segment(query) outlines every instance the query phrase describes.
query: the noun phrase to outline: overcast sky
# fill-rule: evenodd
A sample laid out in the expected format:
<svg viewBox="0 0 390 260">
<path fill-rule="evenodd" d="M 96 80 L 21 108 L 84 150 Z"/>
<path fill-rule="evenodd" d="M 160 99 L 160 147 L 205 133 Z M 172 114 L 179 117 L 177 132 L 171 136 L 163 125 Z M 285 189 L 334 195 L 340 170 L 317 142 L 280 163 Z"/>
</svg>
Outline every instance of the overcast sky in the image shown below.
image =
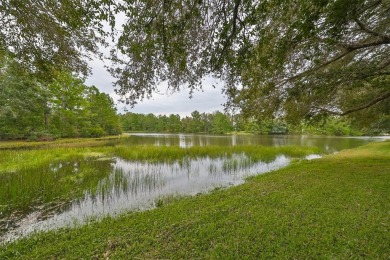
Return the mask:
<svg viewBox="0 0 390 260">
<path fill-rule="evenodd" d="M 189 90 L 182 90 L 181 92 L 170 95 L 154 94 L 151 99 L 140 102 L 133 108 L 127 107 L 122 103 L 118 102 L 119 97 L 115 94 L 113 84 L 114 80 L 104 67 L 104 62 L 98 59 L 94 59 L 88 63 L 92 69 L 92 74 L 86 81 L 86 85 L 95 85 L 102 92 L 109 94 L 117 104 L 118 111 L 122 113 L 127 110 L 131 112 L 138 113 L 169 114 L 178 114 L 181 116 L 189 115 L 192 111 L 197 110 L 202 113 L 205 112 L 209 113 L 218 110 L 222 112 L 223 108 L 222 104 L 225 103 L 225 99 L 221 91 L 221 84 L 210 78 L 204 81 L 203 92 L 198 91 L 193 93 L 192 99 L 189 98 Z M 118 32 L 122 30 L 122 26 L 125 22 L 127 18 L 123 13 L 116 14 L 116 21 L 115 28 Z M 102 53 L 107 56 L 110 53 L 108 48 L 101 48 Z M 161 86 L 159 92 L 166 93 L 166 89 Z M 111 28 L 106 24 L 105 27 L 107 31 Z M 217 88 L 212 88 L 214 84 Z"/>
<path fill-rule="evenodd" d="M 86 85 L 95 85 L 102 92 L 109 94 L 117 104 L 118 112 L 123 113 L 127 108 L 127 111 L 136 113 L 171 114 L 178 114 L 182 116 L 190 115 L 192 111 L 197 110 L 202 113 L 205 112 L 209 113 L 218 110 L 222 112 L 223 108 L 222 104 L 225 103 L 225 99 L 221 91 L 221 84 L 210 78 L 204 81 L 204 88 L 203 92 L 198 91 L 194 92 L 192 99 L 190 99 L 188 90 L 182 90 L 181 92 L 170 95 L 154 94 L 152 99 L 142 101 L 133 108 L 127 107 L 124 104 L 117 102 L 119 98 L 115 93 L 112 84 L 115 80 L 105 69 L 103 61 L 96 59 L 89 63 L 92 69 L 92 74 L 86 81 Z M 162 86 L 160 92 L 165 93 L 166 91 Z M 217 88 L 212 88 L 214 84 Z"/>
</svg>

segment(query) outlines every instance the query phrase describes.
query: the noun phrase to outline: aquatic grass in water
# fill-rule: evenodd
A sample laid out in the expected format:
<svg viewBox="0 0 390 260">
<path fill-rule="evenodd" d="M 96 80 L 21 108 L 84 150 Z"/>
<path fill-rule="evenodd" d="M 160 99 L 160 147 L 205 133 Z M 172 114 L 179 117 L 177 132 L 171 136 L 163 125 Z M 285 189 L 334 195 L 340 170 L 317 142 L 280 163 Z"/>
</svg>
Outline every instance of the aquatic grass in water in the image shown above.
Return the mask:
<svg viewBox="0 0 390 260">
<path fill-rule="evenodd" d="M 18 219 L 22 218 L 33 211 L 40 210 L 70 201 L 75 198 L 82 196 L 85 190 L 89 190 L 93 191 L 101 179 L 109 175 L 112 169 L 112 167 L 109 161 L 99 161 L 81 158 L 70 161 L 63 161 L 52 163 L 44 167 L 28 169 L 24 169 L 14 173 L 6 173 L 0 174 L 0 214 L 1 218 L 0 225 L 0 231 L 6 227 L 12 225 Z"/>
<path fill-rule="evenodd" d="M 384 139 L 380 137 L 374 137 L 370 138 L 364 137 L 339 137 L 317 136 L 287 135 L 217 135 L 179 134 L 150 134 L 141 133 L 137 134 L 130 134 L 128 138 L 121 138 L 117 144 L 130 145 L 143 145 L 188 147 L 197 146 L 245 146 L 250 145 L 271 146 L 314 146 L 320 148 L 322 153 L 332 153 L 343 149 L 356 147 L 372 141 L 379 141 Z"/>
<path fill-rule="evenodd" d="M 71 147 L 88 147 L 105 146 L 111 143 L 116 143 L 122 139 L 126 139 L 129 137 L 126 135 L 121 135 L 117 136 L 111 136 L 96 138 L 71 138 L 59 139 L 52 141 L 0 141 L 0 150 L 17 149 L 33 149 L 48 148 Z"/>
<path fill-rule="evenodd" d="M 13 142 L 5 141 L 0 141 L 0 172 L 17 170 L 21 165 L 26 167 L 35 166 L 44 162 L 42 157 L 48 157 L 45 163 L 49 162 L 53 159 L 62 159 L 67 149 L 74 150 L 78 153 L 85 153 L 97 151 L 109 155 L 113 155 L 113 148 L 117 146 L 123 146 L 117 151 L 126 158 L 134 160 L 135 158 L 160 161 L 165 159 L 172 160 L 181 158 L 185 155 L 179 155 L 161 150 L 154 150 L 154 154 L 149 154 L 145 155 L 141 154 L 143 145 L 148 143 L 150 146 L 161 145 L 180 147 L 190 147 L 203 146 L 212 147 L 212 145 L 217 145 L 221 147 L 226 147 L 240 145 L 244 147 L 250 146 L 257 147 L 260 145 L 270 147 L 279 147 L 281 152 L 287 144 L 290 156 L 295 156 L 293 149 L 289 145 L 317 147 L 319 153 L 332 153 L 342 149 L 355 147 L 373 141 L 381 139 L 376 138 L 339 138 L 300 136 L 260 136 L 252 135 L 248 136 L 232 135 L 219 136 L 203 135 L 166 135 L 162 134 L 158 135 L 151 135 L 139 134 L 128 136 L 124 135 L 105 138 L 62 139 L 49 142 L 27 142 L 19 141 Z M 24 153 L 20 148 L 36 149 L 37 156 L 27 156 L 31 153 L 27 153 L 25 159 L 22 158 L 14 163 L 11 161 L 19 157 L 13 153 L 19 152 Z M 212 150 L 199 149 L 198 153 L 192 150 L 197 156 L 212 156 Z M 130 146 L 135 150 L 141 149 L 138 153 L 134 153 L 128 154 L 129 151 L 123 151 Z M 58 158 L 53 158 L 52 153 L 55 153 L 59 151 Z M 164 158 L 165 153 L 173 157 L 171 158 Z M 217 151 L 219 157 L 223 153 Z M 182 139 L 186 143 L 182 146 Z M 183 153 L 183 151 L 176 151 L 176 153 Z M 42 149 L 44 154 L 38 150 Z M 146 153 L 151 152 L 146 149 Z M 50 154 L 46 152 L 50 150 Z"/>
<path fill-rule="evenodd" d="M 286 146 L 276 147 L 254 146 L 238 146 L 230 147 L 210 146 L 183 148 L 175 146 L 164 147 L 148 146 L 127 146 L 119 145 L 117 146 L 93 147 L 74 147 L 68 148 L 64 147 L 50 148 L 31 150 L 0 150 L 0 174 L 5 172 L 9 173 L 24 169 L 29 169 L 44 166 L 56 161 L 71 161 L 77 158 L 84 157 L 118 156 L 125 159 L 143 161 L 154 161 L 158 162 L 165 161 L 172 161 L 187 157 L 195 158 L 208 156 L 214 158 L 224 156 L 230 156 L 235 153 L 236 154 L 244 153 L 256 161 L 262 160 L 267 161 L 274 159 L 278 155 L 283 154 L 294 157 L 301 157 L 310 154 L 320 152 L 318 148 L 312 147 Z"/>
<path fill-rule="evenodd" d="M 72 198 L 75 189 L 79 195 L 91 176 L 105 176 L 93 172 L 96 166 L 96 171 L 100 172 L 98 163 L 91 164 L 81 163 L 82 168 L 75 173 L 72 164 L 83 162 L 85 157 L 117 156 L 134 161 L 163 162 L 173 162 L 178 160 L 181 165 L 189 164 L 191 158 L 204 158 L 230 157 L 234 154 L 244 154 L 248 156 L 247 167 L 251 162 L 264 161 L 269 161 L 282 154 L 290 156 L 304 156 L 319 151 L 315 148 L 289 147 L 237 146 L 233 147 L 192 147 L 188 148 L 172 147 L 138 146 L 116 146 L 118 147 L 57 148 L 32 150 L 0 151 L 0 205 L 7 205 L 7 208 L 25 208 L 34 201 L 41 201 L 48 202 L 51 198 L 58 197 Z M 226 169 L 234 167 L 235 161 L 226 162 Z M 47 199 L 38 198 L 40 194 Z M 52 165 L 58 165 L 58 169 Z M 99 163 L 103 165 L 108 163 Z"/>
<path fill-rule="evenodd" d="M 231 157 L 234 154 L 244 154 L 251 158 L 254 161 L 270 161 L 274 159 L 279 155 L 284 155 L 294 157 L 302 157 L 311 154 L 320 152 L 319 148 L 313 147 L 291 146 L 272 147 L 260 146 L 232 146 L 228 147 L 218 146 L 196 146 L 185 148 L 174 146 L 116 146 L 113 150 L 113 154 L 122 158 L 137 161 L 152 161 L 150 162 L 173 161 L 187 157 L 192 158 L 199 158 L 206 157 L 215 158 L 225 156 Z"/>
<path fill-rule="evenodd" d="M 213 178 L 217 179 L 224 175 L 233 176 L 239 170 L 248 169 L 259 161 L 270 162 L 283 154 L 290 156 L 303 156 L 319 151 L 315 148 L 288 147 L 237 146 L 233 147 L 195 147 L 183 148 L 179 147 L 133 146 L 114 145 L 103 147 L 63 147 L 32 150 L 0 150 L 0 209 L 1 219 L 0 228 L 4 230 L 13 225 L 20 219 L 35 211 L 47 212 L 53 214 L 49 209 L 55 209 L 55 214 L 59 213 L 59 205 L 67 205 L 76 199 L 91 197 L 105 202 L 106 207 L 101 213 L 107 214 L 116 206 L 109 206 L 110 210 L 106 209 L 108 205 L 116 205 L 113 201 L 106 202 L 108 198 L 117 198 L 125 194 L 133 196 L 139 193 L 138 187 L 142 188 L 141 193 L 143 198 L 137 197 L 136 207 L 122 202 L 125 208 L 119 210 L 125 210 L 153 204 L 147 194 L 142 192 L 157 189 L 164 189 L 166 183 L 161 181 L 172 173 L 176 174 L 173 180 L 184 173 L 187 179 L 194 178 L 192 184 L 196 190 L 190 192 L 200 192 L 223 185 L 228 185 L 236 181 L 221 182 L 217 181 L 218 185 L 208 180 Z M 131 181 L 129 181 L 129 172 L 117 167 L 120 158 L 127 159 L 134 163 L 135 170 L 131 172 Z M 196 183 L 199 183 L 198 177 L 207 172 L 205 180 L 208 188 L 196 189 Z M 118 156 L 117 163 L 110 161 L 113 156 Z M 140 167 L 135 164 L 144 162 L 144 166 Z M 80 213 L 83 218 L 89 214 Z M 184 195 L 189 191 L 180 190 Z M 245 175 L 241 175 L 240 182 Z"/>
<path fill-rule="evenodd" d="M 71 226 L 75 223 L 84 223 L 89 219 L 101 218 L 107 215 L 115 215 L 130 210 L 149 209 L 161 203 L 161 198 L 173 196 L 180 196 L 193 195 L 209 191 L 217 188 L 235 185 L 243 182 L 246 177 L 276 169 L 285 166 L 289 163 L 289 159 L 284 156 L 278 156 L 275 160 L 268 163 L 260 162 L 248 164 L 248 157 L 243 154 L 233 154 L 232 157 L 225 157 L 215 158 L 205 157 L 194 159 L 184 158 L 176 162 L 158 163 L 128 161 L 117 158 L 110 175 L 100 180 L 95 190 L 86 189 L 83 198 L 73 201 L 66 210 L 46 220 L 38 221 L 27 227 L 15 227 L 4 239 L 9 240 L 33 231 L 51 229 L 66 226 Z"/>
<path fill-rule="evenodd" d="M 70 161 L 87 155 L 93 151 L 99 151 L 99 149 L 85 148 L 53 148 L 49 149 L 45 149 L 27 150 L 0 150 L 0 174 L 6 172 L 10 173 L 15 172 L 19 170 L 25 169 L 29 169 L 47 165 L 53 162 L 61 160 L 66 161 Z M 87 156 L 90 157 L 95 157 L 93 156 Z"/>
</svg>

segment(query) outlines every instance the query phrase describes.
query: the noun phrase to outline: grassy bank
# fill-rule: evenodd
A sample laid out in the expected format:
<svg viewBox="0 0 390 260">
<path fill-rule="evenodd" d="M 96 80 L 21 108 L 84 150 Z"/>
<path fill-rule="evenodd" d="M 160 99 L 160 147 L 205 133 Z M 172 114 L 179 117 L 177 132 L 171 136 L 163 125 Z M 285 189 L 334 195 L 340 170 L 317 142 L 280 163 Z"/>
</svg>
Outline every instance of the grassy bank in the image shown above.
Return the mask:
<svg viewBox="0 0 390 260">
<path fill-rule="evenodd" d="M 128 214 L 114 219 L 108 218 L 100 222 L 78 228 L 40 234 L 19 241 L 1 249 L 0 258 L 76 258 L 106 258 L 142 259 L 237 258 L 249 258 L 253 259 L 273 257 L 284 258 L 362 258 L 387 259 L 390 255 L 390 142 L 371 144 L 314 161 L 301 161 L 279 171 L 251 178 L 243 185 L 194 197 L 185 198 L 146 212 Z"/>
</svg>

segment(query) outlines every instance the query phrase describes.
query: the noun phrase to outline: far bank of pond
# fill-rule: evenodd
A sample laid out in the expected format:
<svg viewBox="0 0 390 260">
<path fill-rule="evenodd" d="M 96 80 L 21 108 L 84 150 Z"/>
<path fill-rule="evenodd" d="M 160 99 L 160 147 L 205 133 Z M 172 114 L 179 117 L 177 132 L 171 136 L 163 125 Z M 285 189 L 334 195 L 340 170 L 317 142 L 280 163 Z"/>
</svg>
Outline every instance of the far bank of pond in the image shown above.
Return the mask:
<svg viewBox="0 0 390 260">
<path fill-rule="evenodd" d="M 41 149 L 19 150 L 6 149 L 0 152 L 0 207 L 1 213 L 0 230 L 2 239 L 11 240 L 37 230 L 47 230 L 83 222 L 92 218 L 100 218 L 106 215 L 115 215 L 130 210 L 148 209 L 160 203 L 162 198 L 191 195 L 241 183 L 249 176 L 274 170 L 287 165 L 292 158 L 301 158 L 312 154 L 329 153 L 361 145 L 376 139 L 362 138 L 340 138 L 289 136 L 223 136 L 201 135 L 145 134 L 133 134 L 127 137 L 92 140 L 71 140 L 48 143 L 48 146 L 36 146 Z"/>
<path fill-rule="evenodd" d="M 182 147 L 203 146 L 225 146 L 248 145 L 252 145 L 273 146 L 271 147 L 294 145 L 292 146 L 316 147 L 327 153 L 337 152 L 344 149 L 348 149 L 356 147 L 375 141 L 382 141 L 390 138 L 390 136 L 376 136 L 346 137 L 324 136 L 302 135 L 255 135 L 251 134 L 243 135 L 221 135 L 199 134 L 176 134 L 154 133 L 128 133 L 129 138 L 122 139 L 121 143 L 133 144 L 163 146 L 178 146 Z"/>
</svg>

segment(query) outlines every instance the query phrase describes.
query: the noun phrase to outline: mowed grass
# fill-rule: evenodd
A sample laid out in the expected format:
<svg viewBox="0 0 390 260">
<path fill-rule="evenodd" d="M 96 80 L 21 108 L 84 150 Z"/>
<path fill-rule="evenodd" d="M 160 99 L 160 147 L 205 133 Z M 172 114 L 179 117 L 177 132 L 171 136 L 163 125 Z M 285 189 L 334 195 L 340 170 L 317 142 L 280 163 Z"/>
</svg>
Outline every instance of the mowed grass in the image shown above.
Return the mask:
<svg viewBox="0 0 390 260">
<path fill-rule="evenodd" d="M 340 259 L 355 258 L 386 259 L 390 258 L 390 142 L 371 144 L 313 161 L 296 161 L 291 166 L 271 173 L 250 178 L 245 184 L 227 189 L 193 197 L 184 198 L 162 206 L 154 210 L 136 213 L 130 213 L 117 218 L 110 218 L 74 229 L 67 229 L 34 235 L 3 247 L 0 254 L 0 259 L 14 258 L 27 259 L 71 259 L 90 258 L 105 259 L 245 259 L 276 258 L 335 258 Z"/>
</svg>

